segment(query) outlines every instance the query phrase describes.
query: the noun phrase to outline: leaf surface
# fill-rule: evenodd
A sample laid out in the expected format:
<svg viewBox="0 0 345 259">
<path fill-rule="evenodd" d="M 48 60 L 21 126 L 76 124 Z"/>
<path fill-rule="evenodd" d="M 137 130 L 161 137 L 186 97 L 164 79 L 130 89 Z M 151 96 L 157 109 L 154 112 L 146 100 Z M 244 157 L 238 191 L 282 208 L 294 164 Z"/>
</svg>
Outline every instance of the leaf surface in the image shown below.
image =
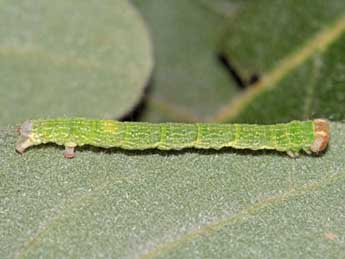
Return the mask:
<svg viewBox="0 0 345 259">
<path fill-rule="evenodd" d="M 30 149 L 22 157 L 14 151 L 16 137 L 13 129 L 2 129 L 0 139 L 0 238 L 0 258 L 52 258 L 71 257 L 156 258 L 187 258 L 196 257 L 225 258 L 254 257 L 258 258 L 287 257 L 319 258 L 333 256 L 338 258 L 344 256 L 345 214 L 344 200 L 345 176 L 344 148 L 345 144 L 345 124 L 331 123 L 331 144 L 326 153 L 319 157 L 303 155 L 297 159 L 291 159 L 287 155 L 274 152 L 255 152 L 227 149 L 220 151 L 205 151 L 189 150 L 178 152 L 102 150 L 90 147 L 79 150 L 75 159 L 67 160 L 62 157 L 62 148 L 46 145 Z"/>
</svg>

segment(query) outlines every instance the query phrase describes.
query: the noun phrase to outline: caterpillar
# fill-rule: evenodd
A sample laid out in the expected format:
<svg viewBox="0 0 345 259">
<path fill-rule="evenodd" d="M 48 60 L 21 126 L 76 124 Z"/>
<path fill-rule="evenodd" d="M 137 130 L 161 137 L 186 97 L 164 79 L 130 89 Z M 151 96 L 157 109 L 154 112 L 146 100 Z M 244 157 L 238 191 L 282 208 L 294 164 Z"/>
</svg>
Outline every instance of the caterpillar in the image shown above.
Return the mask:
<svg viewBox="0 0 345 259">
<path fill-rule="evenodd" d="M 219 150 L 224 147 L 231 147 L 237 149 L 245 149 L 258 150 L 265 149 L 285 152 L 292 157 L 296 157 L 302 150 L 308 154 L 321 152 L 326 149 L 329 139 L 329 122 L 324 119 L 318 119 L 306 121 L 294 121 L 272 125 L 238 124 L 197 123 L 193 124 L 181 123 L 160 123 L 128 122 L 83 118 L 58 118 L 54 119 L 26 120 L 18 130 L 19 136 L 15 149 L 22 154 L 28 147 L 41 144 L 52 143 L 65 146 L 64 158 L 74 158 L 76 146 L 91 145 L 104 148 L 111 148 L 116 147 L 131 150 L 157 149 L 164 150 L 179 150 L 184 148 L 213 149 Z"/>
</svg>

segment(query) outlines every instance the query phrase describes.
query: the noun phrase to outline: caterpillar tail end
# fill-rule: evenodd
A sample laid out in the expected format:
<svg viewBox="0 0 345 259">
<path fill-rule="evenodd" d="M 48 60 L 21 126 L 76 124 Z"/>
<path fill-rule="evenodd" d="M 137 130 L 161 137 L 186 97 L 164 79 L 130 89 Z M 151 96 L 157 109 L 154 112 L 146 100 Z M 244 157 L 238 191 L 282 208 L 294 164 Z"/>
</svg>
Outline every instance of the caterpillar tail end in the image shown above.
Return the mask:
<svg viewBox="0 0 345 259">
<path fill-rule="evenodd" d="M 16 151 L 21 154 L 23 154 L 26 149 L 34 144 L 31 137 L 32 126 L 32 122 L 30 121 L 25 121 L 20 128 L 17 129 L 17 132 L 20 134 L 16 144 Z"/>
<path fill-rule="evenodd" d="M 315 128 L 314 133 L 314 137 L 315 135 L 314 141 L 310 147 L 310 150 L 315 153 L 319 153 L 323 151 L 327 148 L 329 140 L 329 121 L 325 119 L 315 119 L 314 122 Z"/>
</svg>

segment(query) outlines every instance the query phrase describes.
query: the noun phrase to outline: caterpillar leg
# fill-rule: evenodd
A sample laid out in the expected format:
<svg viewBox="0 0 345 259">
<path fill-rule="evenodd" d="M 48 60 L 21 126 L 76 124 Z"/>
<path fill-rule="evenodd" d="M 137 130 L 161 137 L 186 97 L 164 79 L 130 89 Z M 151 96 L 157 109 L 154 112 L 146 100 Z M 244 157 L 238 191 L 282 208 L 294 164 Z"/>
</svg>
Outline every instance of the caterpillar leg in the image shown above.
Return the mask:
<svg viewBox="0 0 345 259">
<path fill-rule="evenodd" d="M 295 158 L 299 157 L 299 152 L 289 151 L 287 151 L 288 156 L 291 158 Z"/>
<path fill-rule="evenodd" d="M 309 155 L 313 154 L 312 153 L 309 149 L 304 149 L 304 152 Z"/>
<path fill-rule="evenodd" d="M 75 156 L 75 146 L 65 146 L 64 157 L 70 159 L 74 158 Z"/>
</svg>

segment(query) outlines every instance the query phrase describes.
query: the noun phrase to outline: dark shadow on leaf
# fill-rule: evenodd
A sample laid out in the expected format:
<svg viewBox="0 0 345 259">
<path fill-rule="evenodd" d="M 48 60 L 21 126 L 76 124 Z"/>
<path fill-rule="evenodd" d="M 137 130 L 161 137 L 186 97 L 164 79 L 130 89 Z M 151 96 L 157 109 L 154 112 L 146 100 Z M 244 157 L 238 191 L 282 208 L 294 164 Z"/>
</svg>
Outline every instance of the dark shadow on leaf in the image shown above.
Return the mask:
<svg viewBox="0 0 345 259">
<path fill-rule="evenodd" d="M 143 95 L 140 101 L 134 108 L 132 111 L 121 118 L 120 117 L 119 121 L 140 121 L 140 117 L 141 118 L 144 111 L 146 110 L 147 106 L 147 97 L 151 95 L 152 91 L 152 88 L 154 84 L 153 72 L 145 87 Z"/>
<path fill-rule="evenodd" d="M 280 152 L 272 150 L 253 150 L 245 149 L 223 148 L 219 150 L 213 149 L 203 149 L 187 148 L 180 150 L 161 150 L 157 149 L 135 150 L 127 150 L 119 148 L 102 148 L 93 146 L 85 145 L 85 146 L 77 148 L 77 152 L 90 151 L 97 153 L 103 153 L 111 155 L 115 155 L 121 153 L 130 156 L 149 156 L 153 155 L 172 156 L 179 156 L 192 153 L 198 154 L 206 156 L 210 155 L 223 154 L 234 154 L 242 156 L 259 156 L 276 155 L 284 157 L 287 157 L 287 154 L 284 152 Z"/>
</svg>

